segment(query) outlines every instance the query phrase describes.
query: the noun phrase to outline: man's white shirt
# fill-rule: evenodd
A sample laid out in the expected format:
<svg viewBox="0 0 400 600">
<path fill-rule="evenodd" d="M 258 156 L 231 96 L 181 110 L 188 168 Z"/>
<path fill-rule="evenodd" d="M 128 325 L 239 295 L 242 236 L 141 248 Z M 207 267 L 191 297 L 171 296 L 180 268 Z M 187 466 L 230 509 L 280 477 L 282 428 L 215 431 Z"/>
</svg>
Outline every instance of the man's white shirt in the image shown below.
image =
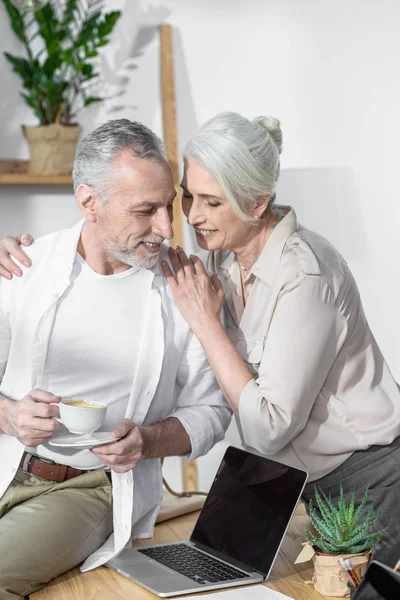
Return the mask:
<svg viewBox="0 0 400 600">
<path fill-rule="evenodd" d="M 83 399 L 97 401 L 107 407 L 106 417 L 100 431 L 111 431 L 124 416 L 129 399 L 134 374 L 139 355 L 140 343 L 143 338 L 147 305 L 147 299 L 138 286 L 138 268 L 133 267 L 120 273 L 105 276 L 97 273 L 77 253 L 71 275 L 71 284 L 59 300 L 46 357 L 43 384 L 43 388 L 63 397 L 63 400 Z M 67 464 L 78 469 L 89 469 L 103 466 L 100 460 L 88 449 L 59 448 L 47 443 L 30 451 L 62 464 Z M 62 427 L 54 434 L 53 439 L 66 434 L 66 430 Z"/>
<path fill-rule="evenodd" d="M 92 399 L 112 405 L 109 418 L 113 421 L 120 416 L 131 419 L 138 425 L 155 423 L 172 416 L 180 420 L 191 440 L 192 452 L 187 458 L 193 459 L 205 453 L 222 438 L 230 419 L 230 413 L 216 382 L 201 346 L 190 330 L 174 304 L 169 288 L 158 266 L 151 270 L 143 269 L 125 271 L 125 277 L 114 277 L 111 283 L 125 287 L 126 280 L 131 280 L 133 293 L 131 302 L 126 303 L 129 292 L 121 293 L 119 310 L 121 319 L 113 320 L 118 330 L 121 326 L 123 315 L 132 311 L 126 327 L 139 326 L 131 341 L 125 331 L 120 345 L 110 343 L 103 354 L 88 341 L 89 331 L 82 319 L 70 323 L 69 336 L 66 340 L 68 296 L 75 311 L 75 319 L 79 313 L 78 296 L 73 300 L 74 288 L 77 284 L 76 269 L 82 266 L 89 279 L 94 274 L 86 271 L 86 265 L 76 262 L 76 250 L 83 222 L 75 227 L 41 238 L 28 251 L 34 267 L 24 270 L 24 277 L 0 281 L 0 393 L 18 401 L 34 388 L 47 389 L 45 383 L 60 388 L 48 390 L 66 397 L 87 396 L 91 383 L 97 387 Z M 114 533 L 101 548 L 87 559 L 82 568 L 86 570 L 102 564 L 128 543 L 132 532 L 133 537 L 150 537 L 163 493 L 160 460 L 148 459 L 140 462 L 134 470 L 123 474 L 113 474 Z M 0 433 L 0 496 L 7 489 L 17 470 L 24 448 L 17 438 Z M 110 384 L 108 398 L 106 378 L 102 375 L 96 385 L 96 373 L 104 356 L 109 374 L 115 369 L 123 374 L 121 386 Z M 102 298 L 99 305 L 93 307 L 93 322 L 100 317 L 101 303 L 105 318 L 115 319 L 115 307 L 107 307 L 106 298 Z M 95 340 L 108 338 L 111 332 L 108 325 L 100 323 L 93 335 Z M 86 303 L 91 299 L 87 289 L 82 299 L 82 317 L 90 318 Z M 55 341 L 63 335 L 67 348 L 56 348 Z M 62 351 L 68 354 L 65 368 L 58 369 L 57 363 L 63 360 Z M 74 332 L 76 336 L 76 356 L 72 356 Z M 68 364 L 77 370 L 68 376 Z M 126 389 L 131 368 L 131 385 Z M 163 248 L 161 257 L 168 258 Z M 96 355 L 84 356 L 92 350 Z M 39 454 L 46 455 L 42 447 Z M 83 452 L 79 459 L 85 461 Z M 134 323 L 137 316 L 141 323 Z M 55 460 L 63 462 L 59 455 Z"/>
</svg>

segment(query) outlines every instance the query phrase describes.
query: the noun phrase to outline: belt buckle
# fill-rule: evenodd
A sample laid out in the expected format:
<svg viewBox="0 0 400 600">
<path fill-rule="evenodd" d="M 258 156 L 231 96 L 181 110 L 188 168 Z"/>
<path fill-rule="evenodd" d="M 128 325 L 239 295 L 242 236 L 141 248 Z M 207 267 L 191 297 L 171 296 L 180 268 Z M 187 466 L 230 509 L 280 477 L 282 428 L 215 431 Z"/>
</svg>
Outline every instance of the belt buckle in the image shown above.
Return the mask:
<svg viewBox="0 0 400 600">
<path fill-rule="evenodd" d="M 27 473 L 30 473 L 29 469 L 32 459 L 36 457 L 34 455 L 27 452 L 25 452 L 25 455 L 22 467 L 22 470 Z"/>
<path fill-rule="evenodd" d="M 25 456 L 24 461 L 22 466 L 22 470 L 25 472 L 30 473 L 30 466 L 33 459 L 35 459 L 46 464 L 56 464 L 55 462 L 49 459 L 45 459 L 36 455 L 34 455 L 26 451 L 25 452 Z"/>
<path fill-rule="evenodd" d="M 59 465 L 55 461 L 38 456 L 34 456 L 34 458 L 35 458 L 41 462 L 46 463 L 44 464 L 55 465 Z"/>
</svg>

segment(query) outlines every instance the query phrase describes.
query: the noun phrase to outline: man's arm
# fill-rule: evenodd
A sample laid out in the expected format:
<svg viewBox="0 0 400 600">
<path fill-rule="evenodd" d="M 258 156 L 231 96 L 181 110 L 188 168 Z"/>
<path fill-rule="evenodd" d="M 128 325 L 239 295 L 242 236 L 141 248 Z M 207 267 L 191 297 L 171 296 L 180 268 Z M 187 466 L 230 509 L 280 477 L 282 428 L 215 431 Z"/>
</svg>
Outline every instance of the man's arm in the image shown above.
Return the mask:
<svg viewBox="0 0 400 600">
<path fill-rule="evenodd" d="M 159 423 L 148 426 L 144 426 L 140 427 L 143 440 L 143 458 L 153 458 L 171 456 L 178 456 L 190 454 L 191 450 L 191 443 L 189 435 L 179 420 L 173 417 Z"/>
<path fill-rule="evenodd" d="M 128 419 L 123 419 L 111 433 L 116 437 L 122 438 L 117 443 L 95 447 L 92 452 L 105 464 L 117 472 L 124 472 L 134 468 L 140 460 L 148 458 L 159 458 L 176 455 L 192 459 L 207 453 L 215 443 L 223 438 L 231 418 L 231 411 L 223 397 L 198 339 L 191 332 L 181 359 L 177 378 L 180 388 L 175 410 L 163 421 L 152 425 L 138 426 Z"/>
<path fill-rule="evenodd" d="M 119 442 L 96 447 L 92 451 L 102 462 L 117 472 L 124 472 L 134 468 L 140 460 L 151 458 L 162 458 L 168 456 L 183 455 L 191 452 L 191 441 L 185 429 L 178 419 L 169 418 L 164 421 L 149 426 L 138 426 L 128 419 L 122 419 L 113 430 L 112 434 L 117 438 L 122 438 Z"/>
<path fill-rule="evenodd" d="M 60 425 L 52 417 L 57 415 L 59 409 L 51 404 L 59 402 L 62 398 L 41 390 L 33 390 L 19 402 L 0 394 L 0 432 L 17 437 L 24 445 L 34 447 L 48 440 Z M 12 337 L 12 333 L 9 321 L 6 315 L 3 286 L 14 285 L 0 280 L 0 385 L 6 370 Z"/>
<path fill-rule="evenodd" d="M 0 431 L 9 435 L 13 435 L 11 425 L 10 413 L 12 409 L 12 406 L 15 401 L 8 398 L 1 394 L 0 395 Z"/>
<path fill-rule="evenodd" d="M 197 337 L 191 332 L 181 359 L 177 378 L 180 385 L 180 392 L 177 400 L 176 409 L 168 416 L 179 420 L 190 438 L 191 450 L 185 458 L 192 460 L 207 453 L 216 443 L 224 438 L 226 430 L 231 420 L 232 412 L 223 396 L 206 356 L 204 350 Z"/>
</svg>

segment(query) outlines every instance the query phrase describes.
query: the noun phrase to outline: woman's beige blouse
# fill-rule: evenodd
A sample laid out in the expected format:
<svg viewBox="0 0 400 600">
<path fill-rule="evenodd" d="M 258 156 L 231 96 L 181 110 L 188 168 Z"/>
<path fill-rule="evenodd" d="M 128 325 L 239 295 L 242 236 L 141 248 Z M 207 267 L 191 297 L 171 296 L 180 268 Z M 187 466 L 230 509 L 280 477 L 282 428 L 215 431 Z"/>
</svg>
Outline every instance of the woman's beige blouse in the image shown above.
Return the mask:
<svg viewBox="0 0 400 600">
<path fill-rule="evenodd" d="M 384 446 L 400 435 L 400 392 L 368 326 L 356 284 L 344 259 L 324 238 L 299 226 L 294 211 L 289 209 L 274 229 L 263 251 L 246 280 L 246 305 L 243 312 L 240 279 L 240 268 L 233 253 L 222 251 L 209 254 L 208 267 L 217 272 L 223 283 L 226 295 L 226 317 L 228 332 L 240 354 L 255 376 L 244 388 L 240 397 L 238 422 L 244 444 L 279 461 L 308 470 L 311 482 L 334 470 L 356 451 L 376 444 Z"/>
</svg>

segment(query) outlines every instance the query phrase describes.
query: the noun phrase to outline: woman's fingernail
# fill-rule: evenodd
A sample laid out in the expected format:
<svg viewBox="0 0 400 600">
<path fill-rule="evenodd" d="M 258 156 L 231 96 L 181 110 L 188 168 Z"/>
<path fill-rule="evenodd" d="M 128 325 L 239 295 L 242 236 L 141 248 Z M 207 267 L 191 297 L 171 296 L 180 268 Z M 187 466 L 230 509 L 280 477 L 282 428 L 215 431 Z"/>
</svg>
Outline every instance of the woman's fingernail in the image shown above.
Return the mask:
<svg viewBox="0 0 400 600">
<path fill-rule="evenodd" d="M 176 249 L 177 251 L 181 251 L 182 249 L 179 245 L 175 247 L 177 248 Z"/>
<path fill-rule="evenodd" d="M 13 272 L 16 276 L 20 277 L 22 274 L 22 272 L 18 270 L 14 270 Z"/>
<path fill-rule="evenodd" d="M 28 260 L 24 260 L 26 261 L 23 261 L 23 263 L 26 267 L 30 267 L 30 262 Z"/>
</svg>

